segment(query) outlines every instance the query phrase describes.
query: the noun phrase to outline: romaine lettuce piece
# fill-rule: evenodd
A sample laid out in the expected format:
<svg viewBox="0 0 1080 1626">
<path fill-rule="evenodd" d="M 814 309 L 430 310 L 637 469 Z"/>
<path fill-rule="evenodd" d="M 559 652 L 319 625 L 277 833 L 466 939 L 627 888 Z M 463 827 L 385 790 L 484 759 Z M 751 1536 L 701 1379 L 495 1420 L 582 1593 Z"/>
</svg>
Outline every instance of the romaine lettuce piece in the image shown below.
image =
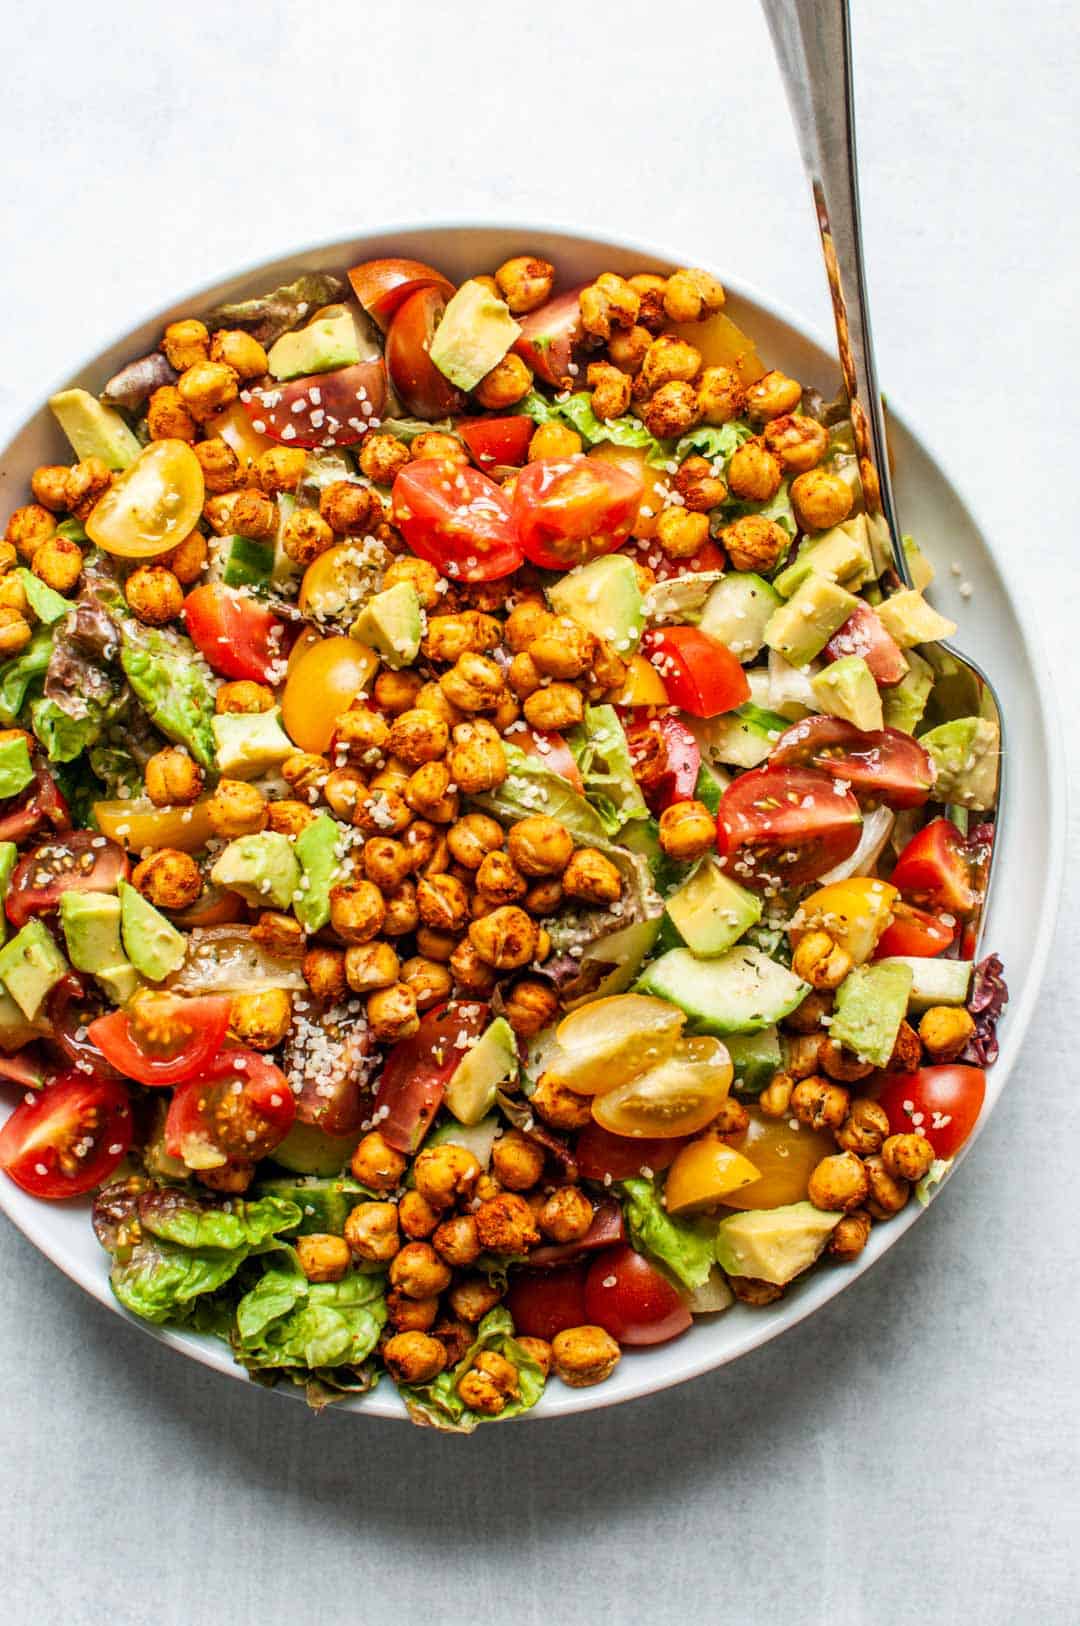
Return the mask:
<svg viewBox="0 0 1080 1626">
<path fill-rule="evenodd" d="M 241 301 L 222 304 L 205 315 L 203 319 L 210 331 L 220 328 L 241 328 L 250 333 L 266 348 L 318 308 L 339 301 L 347 292 L 345 285 L 339 278 L 327 273 L 307 273 L 290 284 L 282 285 L 266 294 Z"/>
<path fill-rule="evenodd" d="M 14 726 L 31 684 L 46 673 L 52 652 L 53 640 L 51 632 L 46 627 L 37 627 L 30 642 L 20 654 L 0 665 L 0 724 L 6 727 Z"/>
<path fill-rule="evenodd" d="M 715 1226 L 699 1220 L 674 1218 L 666 1213 L 656 1181 L 642 1177 L 623 1181 L 624 1211 L 631 1240 L 635 1247 L 648 1254 L 682 1285 L 690 1290 L 699 1287 L 708 1279 L 714 1259 Z"/>
<path fill-rule="evenodd" d="M 185 745 L 202 767 L 213 768 L 215 758 L 215 740 L 211 724 L 216 688 L 211 673 L 190 639 L 170 629 L 148 627 L 131 618 L 124 620 L 121 630 L 121 664 L 134 692 L 158 729 L 172 740 Z"/>
<path fill-rule="evenodd" d="M 583 722 L 566 737 L 585 784 L 586 797 L 600 817 L 608 834 L 613 836 L 627 821 L 648 818 L 648 809 L 633 773 L 628 742 L 616 712 L 611 705 L 586 706 Z"/>
<path fill-rule="evenodd" d="M 541 1370 L 513 1335 L 513 1322 L 508 1311 L 500 1307 L 489 1312 L 479 1323 L 476 1339 L 455 1368 L 441 1373 L 428 1384 L 412 1386 L 400 1385 L 399 1391 L 414 1422 L 447 1432 L 471 1433 L 480 1422 L 507 1419 L 519 1416 L 536 1404 L 543 1392 L 545 1380 Z M 469 1409 L 458 1392 L 458 1384 L 472 1366 L 477 1355 L 486 1350 L 495 1351 L 511 1362 L 517 1371 L 519 1395 L 509 1398 L 503 1411 L 495 1418 L 485 1418 Z"/>
<path fill-rule="evenodd" d="M 270 1268 L 238 1303 L 234 1344 L 237 1361 L 250 1369 L 317 1368 L 359 1364 L 373 1352 L 387 1317 L 384 1276 L 352 1270 L 338 1282 L 308 1283 L 290 1251 L 284 1255 L 286 1262 Z"/>
</svg>

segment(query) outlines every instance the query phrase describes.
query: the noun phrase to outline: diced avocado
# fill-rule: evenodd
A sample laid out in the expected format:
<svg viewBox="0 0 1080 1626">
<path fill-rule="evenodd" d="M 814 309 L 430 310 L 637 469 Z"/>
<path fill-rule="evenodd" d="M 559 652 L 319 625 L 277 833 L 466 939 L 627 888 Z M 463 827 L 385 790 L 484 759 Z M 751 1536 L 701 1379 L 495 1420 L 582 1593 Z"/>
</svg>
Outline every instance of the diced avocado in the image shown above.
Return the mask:
<svg viewBox="0 0 1080 1626">
<path fill-rule="evenodd" d="M 703 760 L 699 769 L 694 793 L 695 799 L 702 802 L 714 817 L 718 811 L 721 799 L 730 782 L 730 777 L 723 770 L 715 769 Z"/>
<path fill-rule="evenodd" d="M 788 601 L 772 614 L 765 629 L 765 642 L 788 662 L 798 667 L 804 667 L 819 654 L 828 641 L 858 607 L 858 598 L 826 578 L 811 574 Z"/>
<path fill-rule="evenodd" d="M 760 765 L 769 755 L 780 736 L 789 726 L 789 720 L 748 701 L 733 711 L 708 720 L 705 726 L 705 735 L 710 753 L 723 762 L 746 770 Z"/>
<path fill-rule="evenodd" d="M 503 359 L 522 331 L 505 304 L 480 282 L 470 279 L 460 286 L 448 303 L 430 345 L 430 360 L 458 389 L 471 390 Z"/>
<path fill-rule="evenodd" d="M 0 798 L 15 796 L 34 778 L 26 736 L 19 734 L 0 741 Z"/>
<path fill-rule="evenodd" d="M 844 719 L 863 731 L 880 730 L 884 726 L 882 700 L 875 680 L 864 658 L 850 654 L 832 662 L 810 680 L 822 713 Z"/>
<path fill-rule="evenodd" d="M 0 951 L 0 980 L 25 1017 L 33 1022 L 51 988 L 68 972 L 67 962 L 44 923 L 36 916 L 20 929 Z"/>
<path fill-rule="evenodd" d="M 725 1041 L 734 1069 L 733 1087 L 742 1094 L 757 1095 L 765 1089 L 783 1064 L 778 1030 L 774 1025 L 750 1035 L 728 1035 Z"/>
<path fill-rule="evenodd" d="M 762 917 L 762 900 L 732 880 L 722 871 L 714 858 L 706 857 L 666 902 L 667 912 L 687 947 L 699 957 L 710 958 L 724 953 L 735 944 L 747 929 Z"/>
<path fill-rule="evenodd" d="M 894 956 L 875 962 L 879 966 L 899 966 L 909 969 L 912 978 L 908 1001 L 909 1011 L 920 1012 L 934 1005 L 964 1005 L 968 999 L 972 970 L 972 961 L 922 957 Z"/>
<path fill-rule="evenodd" d="M 6 897 L 12 873 L 18 858 L 18 850 L 15 843 L 3 840 L 0 844 L 0 898 Z M 8 927 L 6 913 L 0 906 L 0 945 L 6 940 Z"/>
<path fill-rule="evenodd" d="M 211 872 L 211 880 L 217 885 L 236 891 L 250 904 L 286 910 L 291 907 L 301 879 L 301 870 L 291 842 L 283 833 L 266 831 L 232 840 L 220 853 Z"/>
<path fill-rule="evenodd" d="M 119 885 L 122 939 L 126 955 L 136 970 L 152 981 L 161 981 L 184 962 L 187 941 L 182 933 L 129 883 L 121 881 Z"/>
<path fill-rule="evenodd" d="M 59 914 L 70 960 L 75 969 L 94 975 L 115 1003 L 125 1003 L 135 991 L 139 981 L 138 973 L 124 952 L 121 941 L 121 902 L 116 894 L 97 892 L 79 892 L 72 890 L 61 894 Z"/>
<path fill-rule="evenodd" d="M 263 541 L 238 535 L 230 537 L 222 556 L 222 579 L 225 585 L 231 587 L 258 586 L 269 582 L 273 572 L 275 560 L 275 550 L 273 541 Z"/>
<path fill-rule="evenodd" d="M 901 1024 L 906 1014 L 912 983 L 912 974 L 908 965 L 895 962 L 881 961 L 855 968 L 837 989 L 833 1017 L 829 1030 L 830 1038 L 850 1050 L 861 1059 L 881 1068 L 886 1066 L 892 1054 Z"/>
<path fill-rule="evenodd" d="M 0 986 L 0 1052 L 12 1053 L 23 1048 L 27 1043 L 40 1036 L 40 1028 L 29 1021 L 6 989 Z"/>
<path fill-rule="evenodd" d="M 280 381 L 338 369 L 355 364 L 361 359 L 352 312 L 347 307 L 327 307 L 302 329 L 281 336 L 268 352 L 268 370 L 273 377 Z"/>
<path fill-rule="evenodd" d="M 732 572 L 727 574 L 712 588 L 701 615 L 700 630 L 724 645 L 743 662 L 751 660 L 759 653 L 764 643 L 766 626 L 781 603 L 781 598 L 769 583 L 757 574 Z"/>
<path fill-rule="evenodd" d="M 998 725 L 986 718 L 970 716 L 942 724 L 919 737 L 919 743 L 929 754 L 935 766 L 937 775 L 933 794 L 937 801 L 956 804 L 978 811 L 993 808 L 996 797 L 1000 751 L 1000 731 Z"/>
<path fill-rule="evenodd" d="M 717 1228 L 715 1248 L 717 1261 L 729 1276 L 746 1276 L 784 1286 L 812 1265 L 824 1249 L 830 1235 L 842 1217 L 839 1212 L 825 1212 L 806 1201 L 771 1209 L 742 1211 L 721 1221 Z"/>
<path fill-rule="evenodd" d="M 279 711 L 275 708 L 261 713 L 226 713 L 214 715 L 211 722 L 215 743 L 215 763 L 219 775 L 245 780 L 258 777 L 280 766 L 295 751 L 295 747 L 281 727 Z"/>
<path fill-rule="evenodd" d="M 935 569 L 913 537 L 906 535 L 902 538 L 903 546 L 914 588 L 920 592 L 925 592 L 926 588 L 932 584 L 935 576 Z"/>
<path fill-rule="evenodd" d="M 928 662 L 914 650 L 908 650 L 905 656 L 910 668 L 899 683 L 887 689 L 882 697 L 884 725 L 912 734 L 922 717 L 935 682 L 935 672 Z"/>
<path fill-rule="evenodd" d="M 755 1033 L 777 1022 L 796 1008 L 808 991 L 807 983 L 751 945 L 740 945 L 713 959 L 701 959 L 684 947 L 670 950 L 647 967 L 636 983 L 636 990 L 668 1001 L 686 1012 L 691 1031 L 722 1036 L 732 1033 Z"/>
<path fill-rule="evenodd" d="M 790 598 L 813 573 L 840 584 L 854 591 L 875 574 L 865 515 L 861 514 L 804 542 L 794 560 L 774 578 L 773 586 L 782 597 Z"/>
<path fill-rule="evenodd" d="M 387 666 L 396 669 L 408 666 L 414 662 L 419 651 L 422 633 L 419 597 L 413 583 L 402 581 L 374 595 L 366 604 L 351 628 L 351 635 L 377 653 Z"/>
<path fill-rule="evenodd" d="M 558 614 L 568 616 L 595 635 L 610 643 L 623 657 L 637 648 L 646 622 L 645 606 L 632 560 L 621 554 L 611 554 L 573 569 L 548 590 L 549 602 Z"/>
<path fill-rule="evenodd" d="M 348 1176 L 318 1175 L 305 1177 L 305 1171 L 296 1170 L 293 1178 L 281 1177 L 260 1180 L 253 1193 L 258 1197 L 273 1196 L 294 1202 L 301 1210 L 301 1221 L 292 1235 L 325 1234 L 342 1235 L 350 1211 L 369 1194 L 367 1188 Z M 273 1153 L 274 1161 L 281 1162 L 279 1145 Z M 290 1135 L 300 1126 L 295 1125 Z"/>
<path fill-rule="evenodd" d="M 301 1175 L 329 1176 L 341 1174 L 364 1131 L 359 1129 L 354 1133 L 343 1136 L 331 1136 L 317 1126 L 295 1120 L 284 1140 L 274 1149 L 273 1160 L 284 1168 Z"/>
<path fill-rule="evenodd" d="M 73 608 L 72 602 L 51 588 L 31 571 L 22 566 L 12 573 L 21 583 L 30 608 L 39 621 L 46 625 L 52 625 L 67 615 Z"/>
<path fill-rule="evenodd" d="M 74 388 L 59 392 L 50 398 L 49 406 L 80 460 L 97 456 L 113 471 L 125 470 L 142 451 L 140 443 L 119 412 L 103 404 L 84 389 Z"/>
<path fill-rule="evenodd" d="M 816 709 L 816 698 L 810 683 L 819 666 L 812 664 L 802 669 L 791 664 L 775 650 L 770 650 L 768 661 L 768 708 L 791 721 L 799 721 Z M 755 692 L 752 685 L 751 692 L 753 698 Z"/>
<path fill-rule="evenodd" d="M 878 616 L 886 630 L 905 651 L 916 645 L 949 638 L 957 631 L 956 623 L 941 615 L 926 602 L 921 592 L 913 589 L 904 589 L 884 599 L 877 609 Z"/>
<path fill-rule="evenodd" d="M 586 947 L 581 957 L 578 976 L 562 989 L 562 1003 L 568 1011 L 583 1003 L 623 992 L 630 987 L 647 955 L 653 950 L 661 929 L 663 915 L 632 924 L 596 940 Z"/>
<path fill-rule="evenodd" d="M 337 822 L 327 814 L 319 814 L 298 836 L 294 849 L 300 867 L 299 894 L 294 906 L 296 917 L 308 931 L 317 931 L 328 923 L 330 916 L 329 893 L 337 878 L 339 869 L 337 850 L 341 835 Z"/>
<path fill-rule="evenodd" d="M 495 1105 L 497 1087 L 507 1080 L 517 1076 L 519 1065 L 515 1034 L 505 1018 L 497 1017 L 463 1056 L 447 1086 L 445 1097 L 446 1108 L 464 1125 L 476 1125 L 491 1112 Z"/>
</svg>

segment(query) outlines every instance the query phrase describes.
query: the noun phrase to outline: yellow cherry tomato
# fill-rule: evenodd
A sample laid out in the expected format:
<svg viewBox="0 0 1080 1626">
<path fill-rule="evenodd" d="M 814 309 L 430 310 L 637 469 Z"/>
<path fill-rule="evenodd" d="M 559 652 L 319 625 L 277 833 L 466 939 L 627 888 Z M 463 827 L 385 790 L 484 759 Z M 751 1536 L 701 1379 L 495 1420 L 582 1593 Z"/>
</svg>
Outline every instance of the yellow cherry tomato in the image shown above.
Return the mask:
<svg viewBox="0 0 1080 1626">
<path fill-rule="evenodd" d="M 337 636 L 313 642 L 289 668 L 282 698 L 282 720 L 289 737 L 302 750 L 321 754 L 329 747 L 337 716 L 347 710 L 358 695 L 368 691 L 379 664 L 373 651 L 349 637 Z"/>
<path fill-rule="evenodd" d="M 693 1141 L 679 1151 L 668 1172 L 664 1189 L 664 1205 L 669 1214 L 689 1214 L 728 1201 L 730 1193 L 760 1178 L 760 1170 L 743 1154 L 713 1134 Z"/>
<path fill-rule="evenodd" d="M 834 1155 L 837 1149 L 833 1136 L 825 1131 L 816 1131 L 789 1119 L 771 1119 L 751 1107 L 749 1128 L 738 1149 L 760 1172 L 760 1178 L 729 1193 L 724 1199 L 725 1206 L 741 1209 L 771 1209 L 804 1200 L 807 1195 L 807 1184 L 811 1172 L 824 1157 Z"/>
<path fill-rule="evenodd" d="M 125 800 L 104 800 L 93 803 L 93 811 L 100 832 L 132 852 L 139 852 L 146 847 L 159 848 L 166 847 L 188 852 L 201 851 L 213 834 L 205 799 L 186 806 L 157 807 L 146 798 Z"/>
<path fill-rule="evenodd" d="M 321 635 L 315 628 L 308 625 L 302 629 L 291 649 L 286 663 L 287 671 L 291 671 L 293 667 L 308 650 L 322 641 Z"/>
<path fill-rule="evenodd" d="M 360 601 L 365 589 L 370 593 L 373 570 L 372 563 L 365 563 L 367 543 L 362 538 L 333 545 L 307 567 L 301 583 L 298 602 L 301 612 L 321 621 L 347 619 L 354 620 L 360 609 Z"/>
<path fill-rule="evenodd" d="M 744 385 L 749 385 L 762 377 L 766 370 L 760 360 L 753 340 L 725 313 L 721 312 L 708 317 L 705 321 L 673 325 L 670 331 L 695 347 L 701 355 L 704 367 L 726 366 L 736 371 Z"/>
<path fill-rule="evenodd" d="M 668 697 L 665 685 L 656 669 L 648 659 L 641 655 L 634 655 L 629 662 L 626 683 L 613 703 L 623 706 L 664 706 L 668 704 Z"/>
<path fill-rule="evenodd" d="M 593 1119 L 611 1133 L 628 1137 L 672 1138 L 695 1134 L 714 1120 L 727 1095 L 734 1072 L 727 1049 L 718 1039 L 700 1037 L 680 1041 L 666 1060 L 593 1099 L 592 1108 Z"/>
<path fill-rule="evenodd" d="M 889 922 L 899 893 L 891 884 L 869 877 L 851 877 L 819 889 L 803 900 L 797 912 L 790 936 L 793 947 L 808 930 L 823 929 L 859 966 L 869 960 Z"/>
<path fill-rule="evenodd" d="M 166 439 L 150 443 L 127 469 L 119 475 L 92 510 L 84 525 L 89 538 L 106 552 L 126 558 L 152 557 L 176 546 L 194 530 L 202 511 L 205 493 L 202 469 L 191 447 L 180 440 Z"/>
<path fill-rule="evenodd" d="M 650 539 L 655 535 L 659 516 L 665 504 L 665 495 L 671 484 L 671 476 L 665 469 L 649 465 L 644 448 L 619 446 L 606 441 L 592 449 L 587 455 L 624 468 L 640 477 L 644 487 L 640 508 L 633 529 L 633 536 L 643 539 Z"/>
<path fill-rule="evenodd" d="M 242 468 L 254 462 L 266 451 L 272 449 L 277 443 L 268 436 L 255 430 L 247 412 L 239 401 L 235 401 L 205 424 L 205 431 L 208 438 L 219 437 L 228 444 L 240 461 Z"/>
<path fill-rule="evenodd" d="M 613 1090 L 671 1055 L 677 1043 L 685 1020 L 684 1012 L 671 1004 L 650 996 L 629 993 L 606 997 L 589 1003 L 564 1018 L 556 1030 L 556 1047 L 545 1068 L 550 1079 L 579 1094 L 592 1095 Z"/>
</svg>

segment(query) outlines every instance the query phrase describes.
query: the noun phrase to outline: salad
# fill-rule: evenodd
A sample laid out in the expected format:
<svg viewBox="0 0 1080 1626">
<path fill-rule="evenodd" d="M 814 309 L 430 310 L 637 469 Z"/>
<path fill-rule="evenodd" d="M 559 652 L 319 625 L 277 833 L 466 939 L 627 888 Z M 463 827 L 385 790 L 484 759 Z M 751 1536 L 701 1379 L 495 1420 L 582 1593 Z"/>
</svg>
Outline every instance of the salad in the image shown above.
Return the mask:
<svg viewBox="0 0 1080 1626">
<path fill-rule="evenodd" d="M 955 629 L 923 596 L 934 571 L 910 539 L 911 587 L 899 582 L 880 526 L 865 513 L 846 409 L 762 361 L 707 271 L 602 276 L 558 291 L 556 267 L 526 253 L 456 286 L 434 266 L 381 259 L 169 323 L 157 348 L 90 391 L 66 388 L 49 403 L 72 454 L 35 472 L 0 544 L 0 1071 L 14 1107 L 0 1133 L 0 1169 L 45 1201 L 94 1195 L 90 1216 L 116 1299 L 137 1317 L 222 1338 L 255 1380 L 302 1384 L 314 1406 L 392 1380 L 415 1421 L 454 1431 L 527 1412 L 550 1382 L 600 1384 L 629 1352 L 683 1335 L 695 1318 L 778 1301 L 809 1270 L 856 1260 L 872 1231 L 943 1178 L 978 1116 L 1006 992 L 998 959 L 973 960 L 992 843 L 1000 742 L 979 694 L 938 643 Z"/>
</svg>

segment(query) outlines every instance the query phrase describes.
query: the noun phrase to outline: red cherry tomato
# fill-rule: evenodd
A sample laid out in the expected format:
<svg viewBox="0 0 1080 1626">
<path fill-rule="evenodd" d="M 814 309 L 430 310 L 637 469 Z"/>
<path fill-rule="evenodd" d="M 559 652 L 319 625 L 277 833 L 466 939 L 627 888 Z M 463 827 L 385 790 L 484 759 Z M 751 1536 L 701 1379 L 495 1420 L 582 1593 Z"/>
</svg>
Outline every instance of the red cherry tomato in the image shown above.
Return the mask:
<svg viewBox="0 0 1080 1626">
<path fill-rule="evenodd" d="M 581 1263 L 548 1270 L 514 1272 L 504 1301 L 513 1319 L 516 1334 L 523 1336 L 536 1337 L 551 1341 L 560 1331 L 587 1324 L 590 1319 L 586 1312 L 584 1291 L 587 1267 Z"/>
<path fill-rule="evenodd" d="M 628 539 L 645 489 L 640 474 L 629 468 L 577 455 L 563 460 L 541 459 L 529 463 L 517 477 L 514 485 L 513 510 L 520 547 L 530 561 L 544 568 L 565 570 L 620 547 Z"/>
<path fill-rule="evenodd" d="M 639 1176 L 643 1166 L 659 1172 L 668 1168 L 686 1141 L 682 1138 L 654 1139 L 639 1137 L 630 1138 L 613 1134 L 592 1120 L 578 1135 L 575 1147 L 575 1156 L 581 1178 L 603 1181 L 608 1174 L 614 1182 Z"/>
<path fill-rule="evenodd" d="M 489 1006 L 475 1002 L 455 1001 L 433 1009 L 422 1018 L 417 1034 L 392 1046 L 386 1057 L 376 1096 L 376 1111 L 388 1109 L 377 1126 L 388 1143 L 404 1153 L 417 1150 L 443 1099 L 447 1085 L 467 1049 L 467 1041 L 477 1038 L 489 1021 Z"/>
<path fill-rule="evenodd" d="M 761 768 L 738 776 L 724 792 L 719 806 L 717 846 L 724 866 L 739 882 L 749 887 L 788 886 L 815 880 L 852 854 L 858 844 L 862 820 L 856 800 L 827 775 L 811 768 Z"/>
<path fill-rule="evenodd" d="M 890 1075 L 879 1094 L 878 1101 L 887 1114 L 892 1134 L 920 1133 L 926 1137 L 938 1158 L 951 1158 L 967 1139 L 978 1118 L 985 1096 L 985 1072 L 980 1068 L 962 1064 L 926 1067 L 914 1073 Z"/>
<path fill-rule="evenodd" d="M 576 1242 L 560 1244 L 546 1244 L 533 1250 L 529 1256 L 530 1268 L 551 1268 L 575 1261 L 581 1256 L 627 1241 L 626 1225 L 621 1206 L 615 1198 L 607 1198 L 600 1201 L 594 1210 L 592 1221 L 586 1233 Z"/>
<path fill-rule="evenodd" d="M 365 262 L 349 270 L 347 276 L 360 305 L 385 333 L 394 314 L 411 294 L 425 288 L 438 288 L 449 298 L 454 292 L 453 285 L 437 270 L 421 262 L 399 258 L 384 258 Z"/>
<path fill-rule="evenodd" d="M 512 573 L 523 561 L 516 538 L 510 504 L 499 485 L 477 470 L 442 458 L 427 458 L 408 464 L 396 477 L 392 493 L 393 518 L 414 553 L 457 581 L 474 582 L 498 579 Z"/>
<path fill-rule="evenodd" d="M 324 373 L 244 390 L 241 399 L 256 431 L 286 445 L 307 448 L 353 445 L 361 440 L 382 413 L 386 398 L 386 375 L 382 359 L 376 358 Z"/>
<path fill-rule="evenodd" d="M 694 627 L 673 626 L 649 630 L 643 639 L 641 647 L 660 675 L 672 704 L 696 717 L 709 718 L 731 710 L 750 699 L 750 690 L 745 670 L 727 647 Z"/>
<path fill-rule="evenodd" d="M 66 1064 L 73 1065 L 82 1075 L 113 1079 L 125 1076 L 105 1058 L 89 1037 L 89 1027 L 105 1007 L 104 997 L 89 978 L 70 970 L 49 992 L 45 1008 L 49 1029 L 48 1043 L 61 1054 Z"/>
<path fill-rule="evenodd" d="M 864 659 L 876 683 L 883 687 L 891 687 L 899 683 L 910 667 L 899 646 L 887 631 L 872 607 L 861 600 L 855 611 L 825 646 L 825 658 L 831 662 L 847 656 L 857 656 Z"/>
<path fill-rule="evenodd" d="M 51 776 L 43 766 L 37 764 L 34 769 L 35 777 L 18 795 L 0 800 L 0 840 L 18 842 L 47 825 L 56 830 L 66 830 L 71 828 L 70 814 L 66 801 Z"/>
<path fill-rule="evenodd" d="M 346 1136 L 359 1129 L 364 1119 L 370 1116 L 369 1059 L 375 1045 L 368 1027 L 352 1019 L 337 1024 L 332 1012 L 326 1012 L 318 1022 L 328 1037 L 325 1051 L 320 1041 L 311 1042 L 310 1020 L 297 1034 L 294 1047 L 292 1032 L 286 1043 L 285 1066 L 291 1077 L 299 1074 L 303 1082 L 296 1098 L 296 1117 L 299 1122 L 315 1126 L 332 1136 Z"/>
<path fill-rule="evenodd" d="M 121 879 L 128 879 L 130 867 L 125 851 L 106 837 L 88 830 L 78 830 L 51 838 L 23 856 L 12 873 L 5 902 L 6 913 L 13 926 L 21 928 L 31 916 L 49 913 L 58 909 L 62 894 L 69 891 L 114 892 Z"/>
<path fill-rule="evenodd" d="M 264 683 L 280 682 L 284 674 L 283 649 L 284 623 L 250 596 L 217 583 L 206 583 L 193 589 L 184 601 L 183 613 L 189 634 L 212 669 L 226 678 L 251 680 Z"/>
<path fill-rule="evenodd" d="M 796 766 L 809 765 L 851 785 L 856 795 L 898 809 L 920 806 L 929 798 L 935 772 L 926 751 L 911 737 L 898 730 L 862 731 L 843 719 L 827 716 L 811 716 L 793 725 L 781 735 L 768 758 L 771 766 Z"/>
<path fill-rule="evenodd" d="M 604 1327 L 621 1345 L 652 1345 L 668 1341 L 686 1331 L 692 1323 L 692 1317 L 683 1299 L 672 1285 L 644 1256 L 627 1245 L 599 1255 L 590 1267 L 585 1284 L 586 1322 Z"/>
<path fill-rule="evenodd" d="M 625 727 L 634 774 L 651 811 L 657 816 L 674 803 L 694 799 L 701 764 L 700 747 L 689 729 L 679 718 L 669 715 L 653 716 L 647 708 L 632 714 Z"/>
<path fill-rule="evenodd" d="M 574 383 L 569 368 L 576 345 L 584 338 L 579 303 L 581 288 L 576 288 L 549 300 L 542 306 L 520 319 L 521 332 L 513 347 L 514 351 L 524 359 L 534 373 L 545 382 L 557 388 L 568 388 Z"/>
<path fill-rule="evenodd" d="M 200 1076 L 222 1048 L 230 1016 L 231 1000 L 226 996 L 186 997 L 165 992 L 155 992 L 135 1001 L 130 1011 L 116 1010 L 89 1023 L 88 1036 L 94 1046 L 118 1072 L 147 1086 L 175 1086 Z"/>
<path fill-rule="evenodd" d="M 718 545 L 708 538 L 693 556 L 688 558 L 672 559 L 653 544 L 646 544 L 640 549 L 643 555 L 647 553 L 650 561 L 655 560 L 650 566 L 658 581 L 676 579 L 689 574 L 722 571 L 726 566 L 726 556 Z"/>
<path fill-rule="evenodd" d="M 127 1091 L 122 1082 L 70 1073 L 60 1076 L 32 1099 L 17 1106 L 0 1131 L 0 1166 L 24 1191 L 50 1200 L 82 1195 L 103 1182 L 115 1170 L 132 1144 L 132 1115 Z"/>
<path fill-rule="evenodd" d="M 894 906 L 892 920 L 878 941 L 873 958 L 880 959 L 892 956 L 933 957 L 941 954 L 951 945 L 956 935 L 956 924 L 948 924 L 939 916 L 898 901 Z"/>
<path fill-rule="evenodd" d="M 950 820 L 942 817 L 930 822 L 909 841 L 897 861 L 891 879 L 904 895 L 956 915 L 967 915 L 973 911 L 977 903 L 963 838 Z"/>
<path fill-rule="evenodd" d="M 584 794 L 584 783 L 576 761 L 562 734 L 556 731 L 539 731 L 526 726 L 514 732 L 511 741 L 519 749 L 543 762 L 545 766 L 565 779 L 580 794 Z"/>
<path fill-rule="evenodd" d="M 220 1051 L 199 1076 L 177 1087 L 165 1118 L 165 1145 L 168 1153 L 195 1168 L 220 1167 L 231 1159 L 256 1160 L 268 1154 L 283 1140 L 295 1118 L 295 1100 L 288 1081 L 279 1068 L 257 1053 L 240 1046 Z"/>
<path fill-rule="evenodd" d="M 531 418 L 523 414 L 506 416 L 463 418 L 457 421 L 456 428 L 474 460 L 485 471 L 495 466 L 520 467 L 525 461 L 535 426 Z"/>
<path fill-rule="evenodd" d="M 428 286 L 411 293 L 393 316 L 386 337 L 385 360 L 391 383 L 409 412 L 427 421 L 461 414 L 466 405 L 466 398 L 431 361 L 429 352 L 435 331 L 448 303 L 448 294 L 439 286 Z"/>
</svg>

